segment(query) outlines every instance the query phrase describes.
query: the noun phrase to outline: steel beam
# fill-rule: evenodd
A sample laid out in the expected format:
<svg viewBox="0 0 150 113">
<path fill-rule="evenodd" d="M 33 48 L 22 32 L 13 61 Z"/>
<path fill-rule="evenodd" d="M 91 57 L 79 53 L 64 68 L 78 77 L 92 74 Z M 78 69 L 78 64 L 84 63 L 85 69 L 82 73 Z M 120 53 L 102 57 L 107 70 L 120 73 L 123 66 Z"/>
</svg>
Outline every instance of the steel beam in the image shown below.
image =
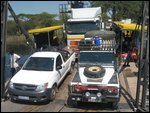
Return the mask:
<svg viewBox="0 0 150 113">
<path fill-rule="evenodd" d="M 1 99 L 2 101 L 5 97 L 5 61 L 6 47 L 6 43 L 7 29 L 7 15 L 8 9 L 7 11 L 8 7 L 8 2 L 6 1 L 1 1 Z"/>
</svg>

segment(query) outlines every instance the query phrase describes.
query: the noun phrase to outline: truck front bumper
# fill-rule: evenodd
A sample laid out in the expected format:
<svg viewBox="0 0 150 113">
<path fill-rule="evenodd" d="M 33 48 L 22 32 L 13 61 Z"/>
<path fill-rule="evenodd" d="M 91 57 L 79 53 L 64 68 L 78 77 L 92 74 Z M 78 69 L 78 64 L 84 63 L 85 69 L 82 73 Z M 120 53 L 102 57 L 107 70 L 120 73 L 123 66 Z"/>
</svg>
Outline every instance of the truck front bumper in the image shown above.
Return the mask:
<svg viewBox="0 0 150 113">
<path fill-rule="evenodd" d="M 29 91 L 22 91 L 14 89 L 8 88 L 8 92 L 11 99 L 14 100 L 20 100 L 34 102 L 43 102 L 51 100 L 50 99 L 51 88 L 45 90 L 41 92 Z"/>
<path fill-rule="evenodd" d="M 119 96 L 105 96 L 103 95 L 99 97 L 98 96 L 93 94 L 89 96 L 86 96 L 82 94 L 74 93 L 72 93 L 69 95 L 72 101 L 76 101 L 87 102 L 96 102 L 100 103 L 115 102 L 119 102 L 120 98 Z"/>
</svg>

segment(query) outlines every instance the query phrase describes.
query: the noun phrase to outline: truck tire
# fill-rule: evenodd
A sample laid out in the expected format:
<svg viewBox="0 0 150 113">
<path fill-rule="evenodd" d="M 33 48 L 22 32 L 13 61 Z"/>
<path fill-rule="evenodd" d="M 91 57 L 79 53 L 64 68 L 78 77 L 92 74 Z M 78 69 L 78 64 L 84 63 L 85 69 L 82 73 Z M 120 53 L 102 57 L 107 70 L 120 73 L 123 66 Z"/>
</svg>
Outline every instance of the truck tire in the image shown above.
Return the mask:
<svg viewBox="0 0 150 113">
<path fill-rule="evenodd" d="M 53 101 L 54 100 L 56 96 L 56 92 L 57 86 L 55 85 L 54 84 L 51 90 L 50 97 L 50 101 Z"/>
<path fill-rule="evenodd" d="M 11 102 L 16 102 L 16 100 L 14 100 L 14 99 L 10 97 L 11 98 L 9 98 Z"/>
<path fill-rule="evenodd" d="M 112 109 L 117 109 L 118 107 L 118 102 L 111 102 Z"/>
<path fill-rule="evenodd" d="M 105 69 L 100 65 L 91 65 L 87 66 L 84 70 L 84 74 L 86 77 L 93 78 L 99 78 L 103 77 L 105 73 Z"/>
<path fill-rule="evenodd" d="M 77 107 L 78 104 L 77 101 L 75 101 L 71 100 L 71 99 L 70 95 L 67 100 L 67 106 L 71 108 L 73 107 Z"/>
</svg>

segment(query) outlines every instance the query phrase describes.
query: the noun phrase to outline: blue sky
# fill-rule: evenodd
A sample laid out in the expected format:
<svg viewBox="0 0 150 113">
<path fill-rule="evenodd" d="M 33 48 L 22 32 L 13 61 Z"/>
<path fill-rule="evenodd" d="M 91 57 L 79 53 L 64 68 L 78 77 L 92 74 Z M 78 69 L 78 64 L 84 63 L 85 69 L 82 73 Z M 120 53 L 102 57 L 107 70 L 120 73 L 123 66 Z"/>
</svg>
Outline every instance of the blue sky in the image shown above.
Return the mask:
<svg viewBox="0 0 150 113">
<path fill-rule="evenodd" d="M 43 12 L 47 12 L 51 14 L 59 14 L 59 4 L 64 4 L 68 2 L 66 1 L 9 1 L 10 4 L 16 14 L 24 13 L 29 14 L 38 14 Z M 7 14 L 10 15 L 10 13 Z"/>
</svg>

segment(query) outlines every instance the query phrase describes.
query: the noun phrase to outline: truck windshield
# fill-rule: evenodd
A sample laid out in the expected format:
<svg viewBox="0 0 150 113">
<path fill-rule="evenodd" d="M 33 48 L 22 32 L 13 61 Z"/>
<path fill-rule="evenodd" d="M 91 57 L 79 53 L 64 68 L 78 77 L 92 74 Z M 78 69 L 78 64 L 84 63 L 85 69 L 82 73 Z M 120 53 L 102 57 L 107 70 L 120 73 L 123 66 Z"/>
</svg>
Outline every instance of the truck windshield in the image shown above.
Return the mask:
<svg viewBox="0 0 150 113">
<path fill-rule="evenodd" d="M 23 68 L 23 70 L 29 70 L 44 71 L 53 71 L 54 59 L 55 58 L 46 58 L 34 57 L 30 57 L 26 63 L 25 64 Z"/>
<path fill-rule="evenodd" d="M 104 64 L 102 63 L 114 64 L 114 60 L 115 58 L 114 53 L 110 52 L 82 52 L 80 53 L 79 62 L 82 63 L 88 63 L 86 62 L 91 63 L 101 63 Z"/>
<path fill-rule="evenodd" d="M 84 34 L 88 31 L 94 30 L 98 30 L 98 25 L 95 25 L 98 23 L 94 22 L 68 22 L 66 26 L 66 30 L 68 34 Z"/>
</svg>

